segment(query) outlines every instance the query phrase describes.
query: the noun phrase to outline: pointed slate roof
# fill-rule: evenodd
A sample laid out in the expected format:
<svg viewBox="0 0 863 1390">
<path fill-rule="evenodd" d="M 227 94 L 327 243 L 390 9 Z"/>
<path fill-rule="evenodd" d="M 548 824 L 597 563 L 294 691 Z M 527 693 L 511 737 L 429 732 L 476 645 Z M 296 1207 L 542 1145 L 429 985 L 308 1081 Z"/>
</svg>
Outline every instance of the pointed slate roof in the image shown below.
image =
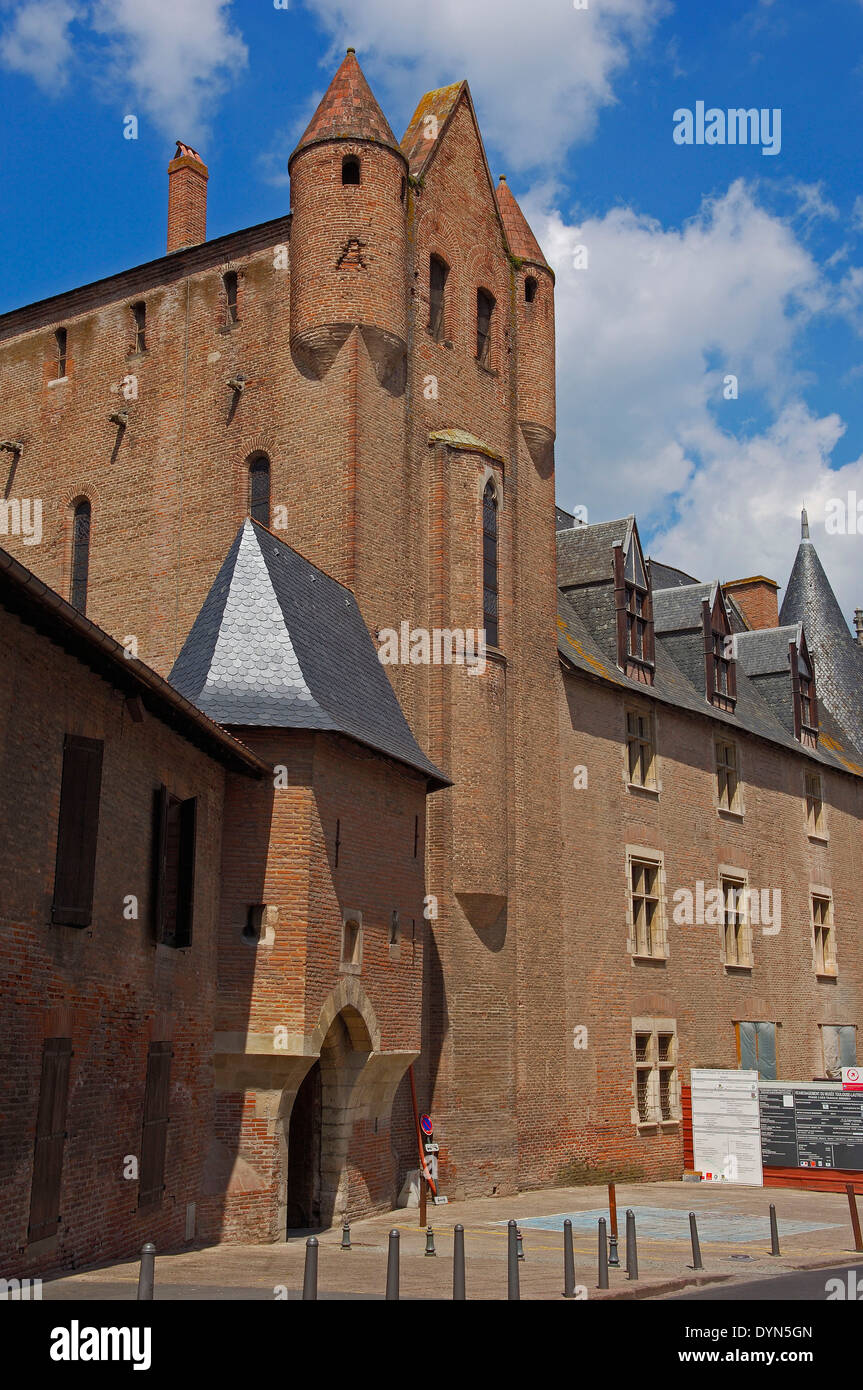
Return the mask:
<svg viewBox="0 0 863 1390">
<path fill-rule="evenodd" d="M 306 129 L 290 157 L 289 164 L 301 149 L 321 141 L 360 139 L 373 141 L 390 147 L 402 154 L 396 138 L 371 90 L 358 62 L 353 48 L 349 48 Z"/>
<path fill-rule="evenodd" d="M 437 787 L 451 784 L 416 744 L 352 593 L 257 523 L 247 518 L 237 535 L 169 675 L 171 685 L 215 721 L 225 725 L 291 728 L 340 732 L 421 772 Z"/>
<path fill-rule="evenodd" d="M 810 651 L 814 659 L 817 692 L 859 745 L 863 745 L 863 650 L 852 636 L 809 534 L 808 520 L 804 511 L 802 515 L 802 535 L 780 612 L 780 622 L 785 625 L 802 622 Z"/>
<path fill-rule="evenodd" d="M 522 260 L 533 262 L 547 268 L 547 263 L 536 239 L 517 201 L 509 188 L 505 176 L 501 175 L 495 194 L 510 251 L 512 255 Z"/>
</svg>

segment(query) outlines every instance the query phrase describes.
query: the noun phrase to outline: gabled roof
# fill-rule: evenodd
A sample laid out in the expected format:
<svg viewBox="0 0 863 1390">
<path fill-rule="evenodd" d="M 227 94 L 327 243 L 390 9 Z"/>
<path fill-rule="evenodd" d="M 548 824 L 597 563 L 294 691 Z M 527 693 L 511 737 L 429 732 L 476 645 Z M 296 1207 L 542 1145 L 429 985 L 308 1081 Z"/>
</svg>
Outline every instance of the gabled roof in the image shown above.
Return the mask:
<svg viewBox="0 0 863 1390">
<path fill-rule="evenodd" d="M 558 584 L 564 589 L 613 579 L 613 549 L 617 543 L 627 548 L 635 520 L 633 515 L 612 521 L 557 530 Z"/>
<path fill-rule="evenodd" d="M 372 92 L 356 58 L 355 49 L 349 48 L 307 127 L 290 157 L 289 164 L 301 149 L 322 141 L 362 139 L 388 146 L 402 154 L 398 142 Z"/>
<path fill-rule="evenodd" d="M 420 177 L 429 158 L 438 145 L 445 128 L 455 109 L 462 92 L 467 91 L 467 83 L 463 80 L 428 92 L 421 98 L 402 139 L 400 147 L 409 164 L 410 173 L 416 177 Z"/>
<path fill-rule="evenodd" d="M 863 650 L 852 636 L 808 532 L 808 520 L 803 512 L 803 532 L 780 612 L 780 621 L 785 624 L 802 622 L 814 661 L 819 698 L 828 704 L 836 716 L 858 742 L 863 743 Z"/>
<path fill-rule="evenodd" d="M 542 251 L 517 201 L 509 188 L 505 176 L 501 175 L 495 194 L 510 251 L 516 257 L 548 268 Z"/>
<path fill-rule="evenodd" d="M 260 525 L 248 518 L 239 530 L 169 676 L 170 683 L 211 718 L 225 725 L 304 729 L 339 732 L 426 775 L 436 788 L 450 782 L 429 760 L 414 739 L 352 593 Z"/>
<path fill-rule="evenodd" d="M 702 602 L 706 599 L 713 610 L 718 581 L 672 587 L 667 589 L 653 589 L 653 606 L 655 629 L 657 633 L 676 631 L 702 630 Z"/>
</svg>

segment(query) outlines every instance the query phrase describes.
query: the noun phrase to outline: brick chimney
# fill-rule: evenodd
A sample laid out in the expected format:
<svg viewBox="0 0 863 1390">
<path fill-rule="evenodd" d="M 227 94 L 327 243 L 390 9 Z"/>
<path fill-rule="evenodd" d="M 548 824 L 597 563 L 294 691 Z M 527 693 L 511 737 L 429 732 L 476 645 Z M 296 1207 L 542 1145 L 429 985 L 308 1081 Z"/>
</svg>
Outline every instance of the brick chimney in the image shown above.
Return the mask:
<svg viewBox="0 0 863 1390">
<path fill-rule="evenodd" d="M 778 583 L 764 576 L 755 576 L 731 582 L 722 585 L 724 594 L 733 598 L 751 629 L 763 629 L 779 627 L 778 597 Z"/>
<path fill-rule="evenodd" d="M 169 183 L 169 198 L 167 244 L 167 252 L 171 253 L 185 247 L 206 241 L 206 215 L 208 171 L 200 156 L 194 149 L 178 141 L 176 153 L 168 167 Z"/>
</svg>

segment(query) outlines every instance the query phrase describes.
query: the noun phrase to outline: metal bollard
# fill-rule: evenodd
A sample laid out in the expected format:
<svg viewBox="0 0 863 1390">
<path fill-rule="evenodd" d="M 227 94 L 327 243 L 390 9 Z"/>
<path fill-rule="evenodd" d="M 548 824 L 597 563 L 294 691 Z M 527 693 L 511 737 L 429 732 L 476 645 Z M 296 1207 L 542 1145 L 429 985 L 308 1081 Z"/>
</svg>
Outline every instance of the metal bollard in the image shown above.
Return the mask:
<svg viewBox="0 0 863 1390">
<path fill-rule="evenodd" d="M 637 1245 L 635 1213 L 632 1209 L 626 1209 L 626 1260 L 627 1278 L 638 1281 L 638 1268 Z"/>
<path fill-rule="evenodd" d="M 607 1224 L 605 1218 L 599 1218 L 598 1223 L 598 1288 L 605 1289 L 609 1288 L 608 1275 L 608 1249 L 606 1228 Z"/>
<path fill-rule="evenodd" d="M 508 1223 L 508 1300 L 520 1300 L 517 1238 L 517 1223 L 512 1219 Z"/>
<path fill-rule="evenodd" d="M 454 1228 L 453 1279 L 453 1300 L 465 1300 L 466 1296 L 465 1289 L 465 1262 L 464 1229 L 463 1224 L 457 1223 Z"/>
<path fill-rule="evenodd" d="M 775 1205 L 771 1203 L 769 1207 L 771 1242 L 771 1256 L 779 1256 L 780 1252 L 778 1228 Z"/>
<path fill-rule="evenodd" d="M 572 1222 L 567 1218 L 564 1222 L 564 1287 L 563 1298 L 575 1298 L 575 1272 L 573 1243 Z"/>
<path fill-rule="evenodd" d="M 856 1200 L 854 1184 L 849 1182 L 846 1186 L 846 1191 L 848 1199 L 854 1242 L 854 1246 L 855 1252 L 863 1252 L 863 1236 L 861 1236 L 861 1225 Z"/>
<path fill-rule="evenodd" d="M 303 1301 L 317 1301 L 318 1257 L 318 1241 L 316 1237 L 312 1236 L 307 1239 L 306 1244 L 303 1290 L 302 1297 Z"/>
<path fill-rule="evenodd" d="M 618 1249 L 618 1237 L 616 1232 L 612 1231 L 609 1236 L 609 1257 L 608 1262 L 610 1267 L 619 1268 L 620 1264 Z"/>
<path fill-rule="evenodd" d="M 691 1269 L 696 1270 L 703 1269 L 703 1265 L 701 1255 L 699 1238 L 697 1229 L 696 1216 L 694 1212 L 689 1212 L 689 1219 L 692 1253 L 692 1262 Z"/>
<path fill-rule="evenodd" d="M 385 1301 L 399 1301 L 399 1233 L 397 1229 L 392 1229 L 389 1234 L 386 1290 Z"/>
<path fill-rule="evenodd" d="M 523 1244 L 523 1238 L 521 1229 L 517 1227 L 517 1256 L 520 1261 L 525 1259 Z"/>
<path fill-rule="evenodd" d="M 154 1243 L 148 1242 L 142 1246 L 141 1254 L 138 1287 L 137 1292 L 137 1300 L 153 1300 L 154 1294 L 155 1259 L 156 1249 Z"/>
<path fill-rule="evenodd" d="M 618 1229 L 617 1220 L 616 1187 L 615 1182 L 609 1182 L 608 1189 L 610 1224 L 609 1247 L 609 1266 L 619 1268 L 620 1264 L 618 1249 Z"/>
<path fill-rule="evenodd" d="M 351 1250 L 352 1248 L 351 1244 L 350 1227 L 349 1223 L 344 1222 L 342 1228 L 342 1240 L 339 1248 L 343 1250 Z"/>
<path fill-rule="evenodd" d="M 426 1241 L 425 1256 L 435 1256 L 436 1252 L 435 1248 L 433 1228 L 429 1225 L 426 1230 Z"/>
</svg>

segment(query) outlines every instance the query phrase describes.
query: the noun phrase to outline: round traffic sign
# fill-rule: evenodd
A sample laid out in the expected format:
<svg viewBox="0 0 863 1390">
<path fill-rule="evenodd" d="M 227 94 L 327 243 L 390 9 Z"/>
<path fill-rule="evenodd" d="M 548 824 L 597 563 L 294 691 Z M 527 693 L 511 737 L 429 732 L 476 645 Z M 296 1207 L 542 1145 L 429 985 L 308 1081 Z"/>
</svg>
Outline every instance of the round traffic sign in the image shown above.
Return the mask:
<svg viewBox="0 0 863 1390">
<path fill-rule="evenodd" d="M 431 1136 L 433 1132 L 433 1126 L 431 1118 L 428 1114 L 423 1114 L 420 1118 L 420 1127 L 423 1133 L 428 1136 Z"/>
</svg>

